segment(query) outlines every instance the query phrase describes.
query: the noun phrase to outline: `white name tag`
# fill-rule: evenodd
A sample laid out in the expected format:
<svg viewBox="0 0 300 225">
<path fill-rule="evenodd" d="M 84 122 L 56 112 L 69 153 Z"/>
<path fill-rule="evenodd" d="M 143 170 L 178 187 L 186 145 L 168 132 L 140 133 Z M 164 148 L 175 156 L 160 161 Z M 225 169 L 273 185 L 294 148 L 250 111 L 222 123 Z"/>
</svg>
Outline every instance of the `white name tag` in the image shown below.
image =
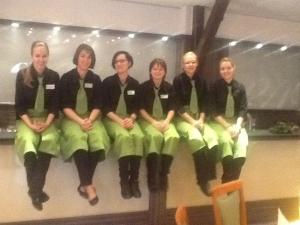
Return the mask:
<svg viewBox="0 0 300 225">
<path fill-rule="evenodd" d="M 93 83 L 85 83 L 84 86 L 86 88 L 93 88 Z"/>
<path fill-rule="evenodd" d="M 127 95 L 135 95 L 135 90 L 127 90 Z"/>
<path fill-rule="evenodd" d="M 54 90 L 55 88 L 55 84 L 46 84 L 46 89 L 49 90 Z"/>
<path fill-rule="evenodd" d="M 160 95 L 160 98 L 163 99 L 168 99 L 168 94 L 164 94 Z"/>
</svg>

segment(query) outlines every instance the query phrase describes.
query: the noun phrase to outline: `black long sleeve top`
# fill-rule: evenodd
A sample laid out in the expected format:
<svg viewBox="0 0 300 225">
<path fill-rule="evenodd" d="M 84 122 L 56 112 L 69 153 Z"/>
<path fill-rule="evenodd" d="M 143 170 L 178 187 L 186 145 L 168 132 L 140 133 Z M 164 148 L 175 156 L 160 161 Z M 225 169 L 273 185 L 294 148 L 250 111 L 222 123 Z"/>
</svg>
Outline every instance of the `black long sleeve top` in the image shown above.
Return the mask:
<svg viewBox="0 0 300 225">
<path fill-rule="evenodd" d="M 62 109 L 66 108 L 70 108 L 75 110 L 76 104 L 77 93 L 80 87 L 80 77 L 78 72 L 76 68 L 75 68 L 62 75 L 60 82 L 60 93 L 61 107 Z M 88 104 L 88 110 L 91 111 L 94 109 L 102 109 L 103 105 L 103 101 L 102 84 L 100 77 L 92 71 L 90 69 L 85 76 L 84 81 L 84 88 L 86 93 Z"/>
<path fill-rule="evenodd" d="M 38 86 L 39 86 L 38 78 L 38 74 L 31 64 L 30 68 L 30 73 L 32 77 L 31 87 L 24 83 L 24 74 L 26 69 L 23 69 L 18 72 L 16 80 L 15 106 L 16 112 L 16 118 L 19 119 L 23 115 L 28 113 L 28 109 L 33 109 L 37 95 Z M 57 118 L 59 109 L 59 77 L 58 73 L 48 68 L 46 68 L 42 75 L 43 76 L 44 98 L 44 107 L 48 113 L 54 114 Z"/>
</svg>

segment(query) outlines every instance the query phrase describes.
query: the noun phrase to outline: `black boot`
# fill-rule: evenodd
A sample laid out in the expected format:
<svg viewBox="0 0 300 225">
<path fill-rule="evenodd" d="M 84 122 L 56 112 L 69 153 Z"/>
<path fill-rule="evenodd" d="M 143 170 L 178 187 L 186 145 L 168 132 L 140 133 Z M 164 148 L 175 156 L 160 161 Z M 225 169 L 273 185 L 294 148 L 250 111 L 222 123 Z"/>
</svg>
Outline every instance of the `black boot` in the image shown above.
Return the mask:
<svg viewBox="0 0 300 225">
<path fill-rule="evenodd" d="M 246 159 L 244 158 L 246 157 L 241 157 L 233 159 L 233 180 L 235 180 L 239 179 L 243 165 L 244 165 Z"/>
<path fill-rule="evenodd" d="M 160 179 L 160 190 L 161 190 L 166 192 L 168 189 L 168 173 L 169 175 L 171 165 L 173 161 L 173 156 L 164 154 L 162 154 L 161 157 L 161 162 Z"/>
<path fill-rule="evenodd" d="M 198 186 L 199 184 L 200 188 L 202 191 L 206 196 L 210 196 L 210 189 L 208 181 L 207 166 L 207 162 L 206 153 L 207 149 L 205 149 L 206 147 L 203 148 L 193 153 L 193 157 L 194 161 L 196 175 Z"/>
<path fill-rule="evenodd" d="M 141 192 L 139 186 L 139 172 L 141 157 L 139 156 L 133 156 L 131 157 L 130 166 L 130 184 L 132 196 L 136 198 L 140 198 L 141 196 Z"/>
<path fill-rule="evenodd" d="M 151 154 L 148 154 L 146 161 L 147 160 L 146 164 L 147 168 L 147 179 L 148 187 L 149 191 L 155 193 L 159 191 L 159 175 L 160 167 L 159 169 L 160 161 L 160 156 L 156 153 L 149 153 Z"/>
<path fill-rule="evenodd" d="M 229 155 L 229 156 L 224 157 L 222 160 L 223 172 L 222 179 L 222 183 L 224 183 L 232 181 L 234 178 L 233 161 L 233 157 Z"/>
<path fill-rule="evenodd" d="M 130 174 L 130 157 L 132 156 L 127 156 L 123 157 L 118 160 L 119 164 L 119 174 L 120 178 L 121 194 L 124 199 L 128 199 L 132 197 L 131 189 L 130 186 L 129 182 Z"/>
<path fill-rule="evenodd" d="M 37 192 L 35 187 L 34 186 L 34 178 L 35 174 L 34 173 L 36 169 L 37 163 L 37 158 L 35 153 L 33 152 L 29 152 L 24 155 L 24 164 L 26 171 L 27 182 L 28 188 L 28 194 L 31 199 L 32 203 L 33 206 L 38 210 L 42 210 L 43 208 L 43 206 L 39 196 L 40 196 L 40 193 Z"/>
<path fill-rule="evenodd" d="M 218 146 L 214 146 L 213 148 L 208 150 L 206 155 L 207 161 L 207 179 L 208 181 L 216 179 L 216 165 L 218 150 Z"/>
</svg>

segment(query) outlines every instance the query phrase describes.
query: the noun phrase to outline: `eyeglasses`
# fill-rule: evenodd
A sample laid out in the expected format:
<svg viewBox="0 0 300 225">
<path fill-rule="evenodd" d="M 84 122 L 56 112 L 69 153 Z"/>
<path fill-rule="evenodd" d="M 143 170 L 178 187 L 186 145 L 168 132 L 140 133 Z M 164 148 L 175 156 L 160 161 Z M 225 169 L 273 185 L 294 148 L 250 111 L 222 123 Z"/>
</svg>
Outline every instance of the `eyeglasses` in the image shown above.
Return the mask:
<svg viewBox="0 0 300 225">
<path fill-rule="evenodd" d="M 128 61 L 129 60 L 123 59 L 119 59 L 121 60 L 115 60 L 114 64 L 115 62 L 115 64 L 120 63 L 124 63 Z"/>
</svg>

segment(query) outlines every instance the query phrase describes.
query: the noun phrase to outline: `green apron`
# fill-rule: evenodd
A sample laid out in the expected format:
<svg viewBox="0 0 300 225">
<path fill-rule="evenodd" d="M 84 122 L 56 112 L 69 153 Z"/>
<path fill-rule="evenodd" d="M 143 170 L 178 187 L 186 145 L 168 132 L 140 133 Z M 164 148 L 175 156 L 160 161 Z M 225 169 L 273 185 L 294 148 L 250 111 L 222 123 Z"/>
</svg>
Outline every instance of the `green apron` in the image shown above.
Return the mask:
<svg viewBox="0 0 300 225">
<path fill-rule="evenodd" d="M 145 134 L 145 148 L 146 154 L 155 153 L 159 154 L 174 155 L 177 149 L 178 144 L 179 140 L 179 136 L 174 125 L 175 124 L 170 123 L 169 125 L 169 129 L 162 133 L 155 128 L 150 123 L 143 119 L 141 119 L 140 122 L 142 128 Z M 161 103 L 158 92 L 158 89 L 154 88 L 155 98 L 153 104 L 152 116 L 157 120 L 161 120 L 166 117 L 163 115 L 163 111 Z"/>
<path fill-rule="evenodd" d="M 205 123 L 203 132 L 200 131 L 200 130 L 189 123 L 185 121 L 180 117 L 177 117 L 175 121 L 176 126 L 177 130 L 181 137 L 183 137 L 187 143 L 192 153 L 193 153 L 201 149 L 207 145 L 208 149 L 212 149 L 214 146 L 218 145 L 218 140 L 217 135 L 209 125 Z M 192 86 L 190 102 L 189 105 L 184 106 L 186 112 L 195 119 L 199 119 L 198 103 L 197 98 L 197 96 L 194 79 L 190 82 Z"/>
<path fill-rule="evenodd" d="M 30 128 L 21 120 L 17 120 L 16 125 L 17 130 L 15 140 L 15 148 L 18 156 L 22 162 L 24 158 L 24 154 L 28 152 L 32 152 L 37 153 L 37 151 L 44 152 L 50 154 L 54 156 L 58 156 L 59 152 L 59 131 L 53 121 L 50 126 L 44 131 L 41 133 L 36 133 Z M 29 109 L 27 113 L 33 122 L 45 122 L 48 115 L 44 108 L 44 96 L 43 77 L 38 77 L 39 84 L 37 94 L 35 102 L 34 109 Z"/>
<path fill-rule="evenodd" d="M 92 151 L 105 150 L 106 153 L 110 146 L 110 141 L 103 124 L 100 119 L 93 122 L 93 128 L 88 131 L 83 131 L 80 126 L 80 125 L 73 121 L 65 117 L 61 121 L 61 128 L 62 136 L 60 140 L 61 142 L 61 149 L 62 155 L 67 161 L 73 154 L 73 153 L 79 149 L 94 152 Z M 79 116 L 84 117 L 88 117 L 89 113 L 88 110 L 88 106 L 86 93 L 84 89 L 84 81 L 79 79 L 80 83 L 80 87 L 77 93 L 75 111 Z"/>
<path fill-rule="evenodd" d="M 143 154 L 143 149 L 144 135 L 140 128 L 140 127 L 136 120 L 133 128 L 128 130 L 122 127 L 117 123 L 106 117 L 103 122 L 109 135 L 114 141 L 113 146 L 114 152 L 117 154 L 118 158 L 131 155 L 142 156 Z M 124 97 L 124 92 L 127 85 L 120 85 L 121 93 L 116 110 L 117 115 L 123 118 L 128 117 L 126 110 L 126 105 Z"/>
<path fill-rule="evenodd" d="M 242 128 L 240 133 L 238 137 L 234 139 L 232 139 L 228 131 L 220 124 L 214 121 L 209 123 L 212 128 L 214 129 L 218 136 L 219 141 L 219 145 L 222 150 L 222 158 L 223 158 L 229 155 L 233 156 L 235 158 L 242 157 L 246 157 L 248 142 L 248 136 L 246 131 L 245 128 Z"/>
</svg>

